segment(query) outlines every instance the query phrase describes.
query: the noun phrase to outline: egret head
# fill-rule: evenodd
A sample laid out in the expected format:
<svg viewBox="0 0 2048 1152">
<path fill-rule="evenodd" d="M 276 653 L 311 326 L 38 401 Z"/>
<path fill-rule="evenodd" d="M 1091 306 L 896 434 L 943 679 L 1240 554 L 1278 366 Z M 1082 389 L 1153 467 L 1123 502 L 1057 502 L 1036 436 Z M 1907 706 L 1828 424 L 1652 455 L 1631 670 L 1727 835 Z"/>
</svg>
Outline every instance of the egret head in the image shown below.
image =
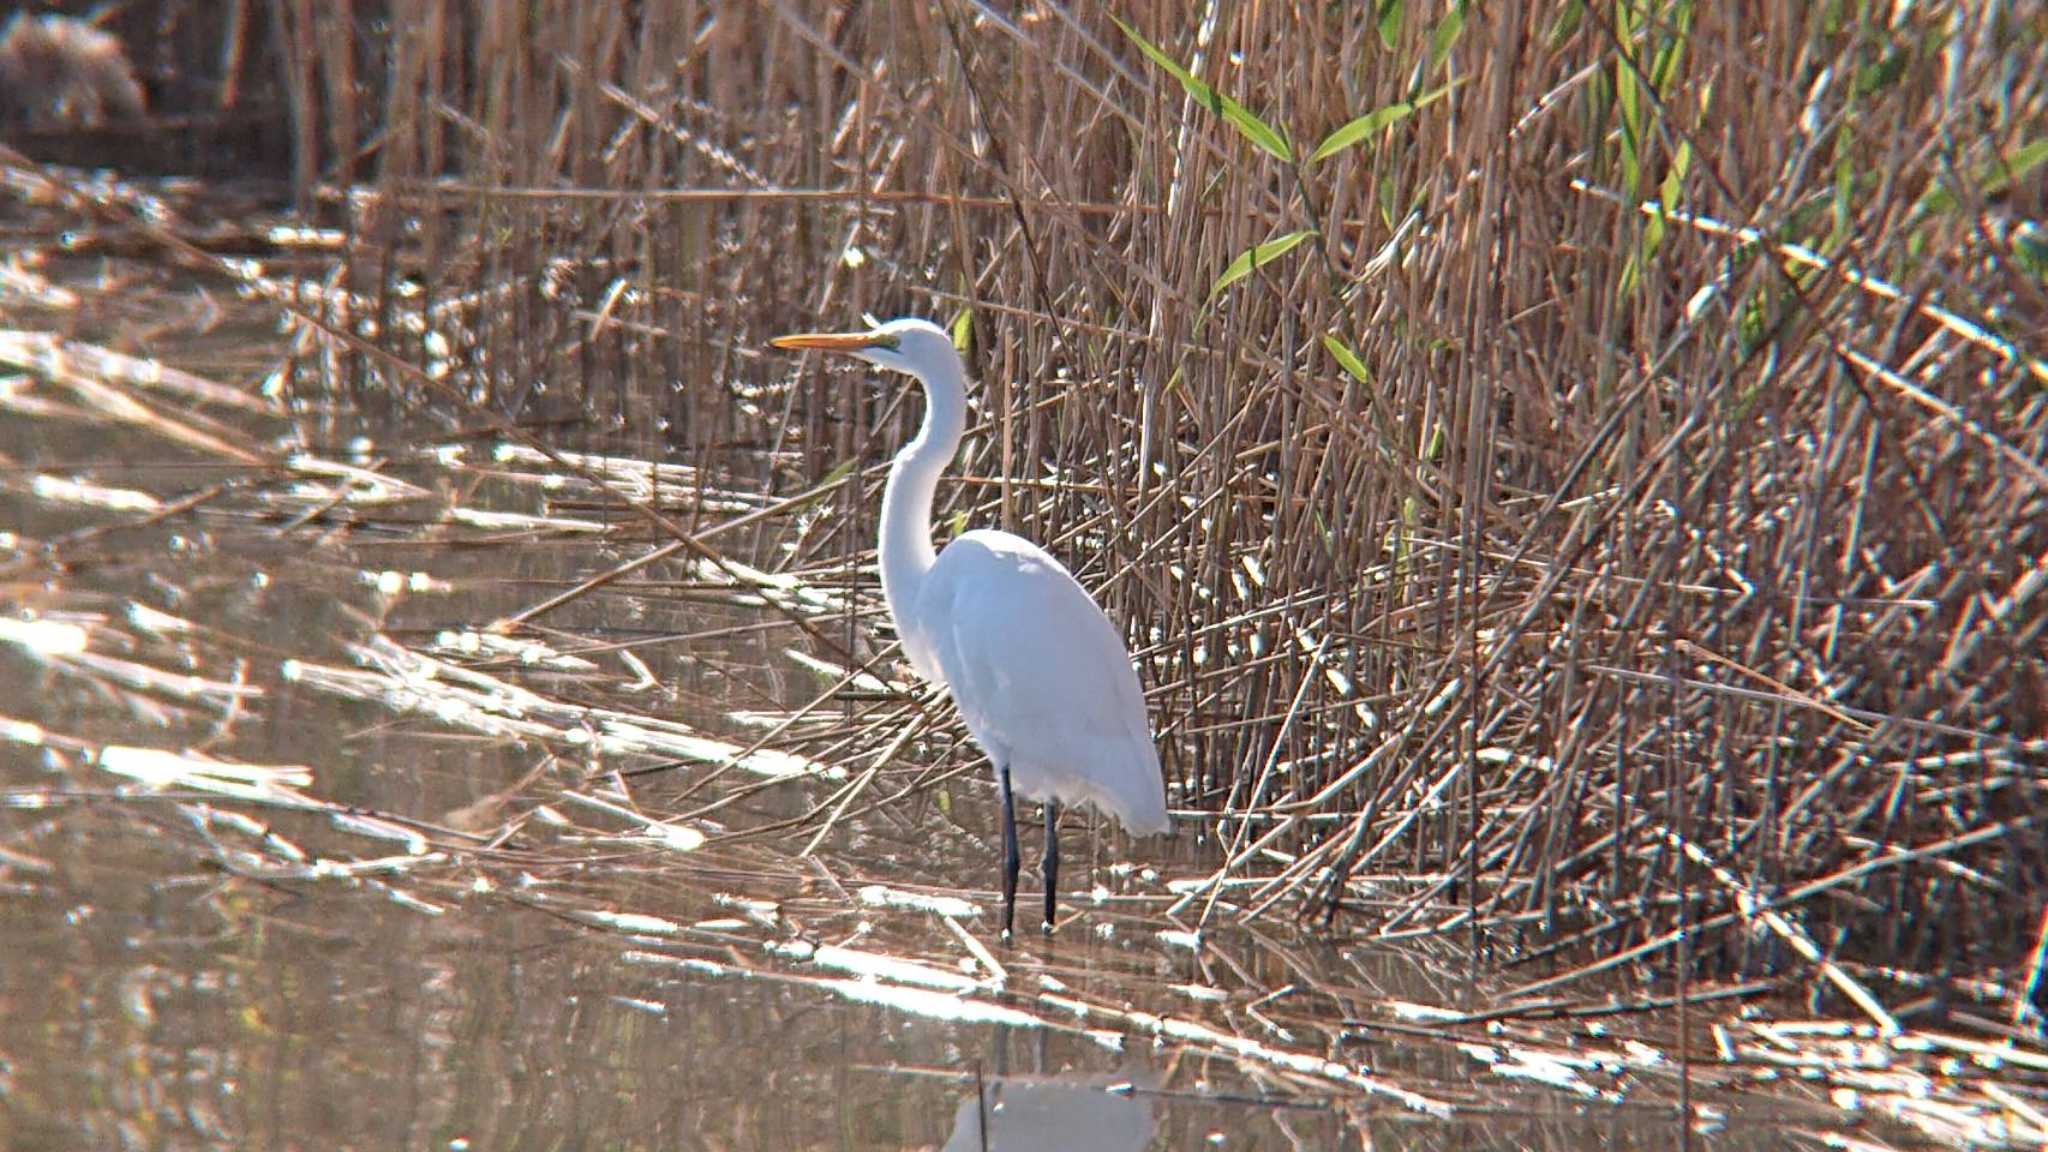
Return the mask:
<svg viewBox="0 0 2048 1152">
<path fill-rule="evenodd" d="M 851 354 L 875 366 L 927 379 L 943 366 L 958 364 L 958 354 L 949 335 L 937 325 L 921 318 L 899 318 L 859 333 L 818 333 L 787 335 L 772 339 L 770 344 L 783 349 L 817 349 Z"/>
</svg>

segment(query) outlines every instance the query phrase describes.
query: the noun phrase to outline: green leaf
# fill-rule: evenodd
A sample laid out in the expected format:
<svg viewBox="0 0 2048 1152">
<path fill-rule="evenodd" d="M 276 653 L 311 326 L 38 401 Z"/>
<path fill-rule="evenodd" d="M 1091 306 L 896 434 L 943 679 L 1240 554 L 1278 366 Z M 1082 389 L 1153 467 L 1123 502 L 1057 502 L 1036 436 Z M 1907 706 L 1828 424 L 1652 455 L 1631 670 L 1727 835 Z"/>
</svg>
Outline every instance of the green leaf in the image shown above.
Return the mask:
<svg viewBox="0 0 2048 1152">
<path fill-rule="evenodd" d="M 1439 69 L 1461 33 L 1466 16 L 1467 0 L 1458 0 L 1437 25 L 1433 33 L 1430 55 L 1430 71 Z"/>
<path fill-rule="evenodd" d="M 1681 0 L 1665 18 L 1665 26 L 1668 32 L 1657 51 L 1650 73 L 1651 85 L 1661 100 L 1671 96 L 1673 82 L 1683 58 L 1691 30 L 1694 5 L 1688 0 Z"/>
<path fill-rule="evenodd" d="M 1904 72 L 1910 58 L 1903 48 L 1893 46 L 1875 64 L 1865 61 L 1859 62 L 1854 79 L 1853 91 L 1859 95 L 1868 95 L 1893 87 Z"/>
<path fill-rule="evenodd" d="M 1111 19 L 1145 56 L 1173 76 L 1200 102 L 1206 104 L 1211 103 L 1215 95 L 1208 85 L 1188 72 L 1179 62 L 1152 44 L 1134 29 L 1112 14 Z"/>
<path fill-rule="evenodd" d="M 1383 47 L 1389 51 L 1397 49 L 1403 14 L 1402 0 L 1379 0 L 1377 11 L 1376 28 Z"/>
<path fill-rule="evenodd" d="M 1438 100 L 1463 83 L 1462 79 L 1442 86 L 1416 98 L 1381 107 L 1351 120 L 1328 135 L 1309 158 L 1310 163 L 1320 162 L 1335 153 L 1352 146 L 1413 114 L 1421 108 Z"/>
<path fill-rule="evenodd" d="M 1769 334 L 1772 323 L 1769 313 L 1770 307 L 1766 292 L 1759 290 L 1750 294 L 1736 312 L 1736 332 L 1738 349 L 1741 355 L 1746 358 L 1756 351 Z"/>
<path fill-rule="evenodd" d="M 1553 23 L 1548 34 L 1548 45 L 1553 51 L 1563 47 L 1568 40 L 1578 31 L 1584 14 L 1584 0 L 1570 0 L 1564 6 Z"/>
<path fill-rule="evenodd" d="M 836 484 L 843 480 L 854 471 L 859 461 L 855 458 L 849 458 L 833 468 L 815 487 L 826 488 Z"/>
<path fill-rule="evenodd" d="M 1830 254 L 1839 252 L 1850 238 L 1853 222 L 1853 196 L 1855 188 L 1855 173 L 1846 139 L 1849 130 L 1845 125 L 1838 137 L 1831 210 L 1832 220 L 1830 232 L 1824 251 Z"/>
<path fill-rule="evenodd" d="M 1628 3 L 1616 5 L 1614 21 L 1616 38 L 1623 47 L 1615 62 L 1614 77 L 1616 97 L 1622 120 L 1620 138 L 1622 175 L 1628 198 L 1633 201 L 1641 195 L 1641 180 L 1639 147 L 1643 136 L 1643 122 L 1636 68 L 1627 52 L 1633 40 L 1628 21 Z"/>
<path fill-rule="evenodd" d="M 950 334 L 953 345 L 963 358 L 971 358 L 972 348 L 972 311 L 964 308 L 956 317 L 950 327 Z"/>
<path fill-rule="evenodd" d="M 1954 190 L 1943 180 L 1922 196 L 1915 206 L 1911 216 L 1922 217 L 1950 211 L 1956 207 L 1957 199 Z"/>
<path fill-rule="evenodd" d="M 1166 383 L 1165 390 L 1174 394 L 1184 405 L 1193 405 L 1193 398 L 1190 387 L 1186 381 L 1184 365 L 1177 365 Z M 1206 315 L 1206 310 L 1198 317 L 1196 327 L 1199 329 Z"/>
<path fill-rule="evenodd" d="M 2015 263 L 2022 269 L 2048 285 L 2048 228 L 2043 228 L 2030 221 L 2023 221 L 2014 229 L 2012 248 Z"/>
<path fill-rule="evenodd" d="M 1194 99 L 1233 125 L 1255 146 L 1283 161 L 1291 163 L 1294 158 L 1293 150 L 1286 137 L 1235 100 L 1219 92 L 1195 76 L 1176 60 L 1148 41 L 1122 20 L 1112 16 L 1112 20 L 1145 56 L 1173 76 Z"/>
<path fill-rule="evenodd" d="M 1975 185 L 1980 195 L 1989 196 L 2001 192 L 2048 162 L 2048 136 L 2025 143 L 2009 157 L 1996 159 L 1982 166 L 1975 175 Z M 1919 216 L 1952 210 L 1959 201 L 1953 187 L 1944 181 L 1926 193 L 1916 205 L 1914 214 Z"/>
<path fill-rule="evenodd" d="M 1689 170 L 1692 155 L 1690 140 L 1681 140 L 1672 162 L 1666 172 L 1660 188 L 1661 206 L 1666 211 L 1676 208 L 1682 193 L 1682 183 Z"/>
<path fill-rule="evenodd" d="M 2010 159 L 1992 164 L 1982 182 L 1984 191 L 1988 194 L 1994 194 L 2002 191 L 2028 175 L 2048 161 L 2048 136 L 2028 143 L 2017 150 Z"/>
<path fill-rule="evenodd" d="M 1333 334 L 1326 334 L 1321 337 L 1322 346 L 1346 373 L 1361 384 L 1371 384 L 1370 374 L 1363 362 L 1343 341 Z"/>
<path fill-rule="evenodd" d="M 1267 124 L 1242 105 L 1228 97 L 1219 95 L 1216 110 L 1255 145 L 1284 162 L 1292 163 L 1294 159 L 1293 149 L 1283 134 Z"/>
<path fill-rule="evenodd" d="M 1234 259 L 1214 283 L 1209 297 L 1212 302 L 1227 288 L 1248 276 L 1254 271 L 1276 260 L 1316 234 L 1313 230 L 1298 230 L 1254 245 Z"/>
<path fill-rule="evenodd" d="M 1628 199 L 1632 201 L 1639 198 L 1641 181 L 1640 162 L 1636 148 L 1636 139 L 1634 133 L 1624 127 L 1621 134 L 1620 142 L 1621 150 L 1620 157 L 1622 170 L 1623 182 L 1627 190 Z"/>
<path fill-rule="evenodd" d="M 841 482 L 854 472 L 859 462 L 857 458 L 850 457 L 834 467 L 813 489 L 816 494 L 792 506 L 792 509 L 807 509 L 823 500 L 834 486 Z"/>
</svg>

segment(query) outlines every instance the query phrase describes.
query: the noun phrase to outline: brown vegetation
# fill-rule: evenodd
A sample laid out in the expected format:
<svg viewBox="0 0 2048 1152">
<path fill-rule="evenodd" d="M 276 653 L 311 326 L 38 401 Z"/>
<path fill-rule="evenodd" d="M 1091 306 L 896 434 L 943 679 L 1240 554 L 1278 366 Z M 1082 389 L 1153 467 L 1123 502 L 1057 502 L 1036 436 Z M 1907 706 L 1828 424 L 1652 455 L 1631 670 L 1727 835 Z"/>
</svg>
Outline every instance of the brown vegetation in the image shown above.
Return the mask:
<svg viewBox="0 0 2048 1152">
<path fill-rule="evenodd" d="M 1364 931 L 1483 926 L 1492 941 L 1699 950 L 1749 969 L 1826 952 L 1923 968 L 1999 965 L 2022 980 L 2048 886 L 2041 826 L 2048 419 L 2038 238 L 2043 31 L 2015 11 L 1919 5 L 1901 16 L 1662 4 L 1517 6 L 1258 5 L 1199 30 L 1176 4 L 1124 9 L 1135 33 L 1249 111 L 1236 117 L 1178 83 L 1102 13 L 1032 5 L 1008 18 L 970 4 L 569 10 L 441 6 L 393 45 L 379 201 L 351 280 L 374 294 L 400 259 L 437 269 L 429 292 L 461 320 L 470 391 L 520 415 L 585 415 L 689 461 L 736 442 L 791 451 L 762 481 L 791 493 L 903 434 L 904 416 L 862 402 L 855 383 L 753 355 L 778 328 L 905 312 L 970 317 L 984 424 L 954 499 L 969 522 L 1007 524 L 1049 541 L 1133 628 L 1163 726 L 1179 804 L 1225 815 L 1226 875 L 1264 878 L 1232 907 L 1264 912 L 1277 897 Z M 754 564 L 825 575 L 866 547 L 872 493 L 849 486 Z M 1306 156 L 1334 128 L 1454 85 L 1320 161 Z M 1275 257 L 1253 245 L 1305 232 Z M 1759 905 L 1792 917 L 1764 932 Z"/>
<path fill-rule="evenodd" d="M 619 938 L 632 962 L 827 987 L 907 958 L 903 988 L 959 968 L 958 1002 L 1049 1030 L 1112 1027 L 1432 1115 L 1493 1109 L 1468 1067 L 1404 1077 L 1423 1050 L 1584 1096 L 1705 1106 L 1697 1091 L 1828 1096 L 1817 1144 L 1862 1110 L 1955 1146 L 2035 1146 L 2043 1133 L 2044 785 L 2045 457 L 2043 19 L 2028 8 L 1922 5 L 1884 16 L 1759 5 L 1236 6 L 1207 27 L 1177 5 L 994 8 L 942 5 L 428 5 L 390 26 L 370 6 L 165 4 L 284 52 L 303 195 L 350 230 L 215 224 L 182 192 L 51 172 L 0 149 L 0 171 L 31 242 L 0 265 L 8 499 L 33 510 L 0 534 L 14 595 L 0 641 L 149 722 L 95 733 L 55 689 L 25 694 L 0 729 L 56 766 L 124 778 L 122 798 L 236 805 L 195 823 L 205 858 L 280 884 L 358 883 L 414 907 L 488 906 L 492 866 L 521 873 L 512 901 Z M 1129 626 L 1164 735 L 1175 806 L 1215 844 L 1158 851 L 1159 872 L 1095 869 L 1106 895 L 1044 948 L 993 952 L 975 937 L 971 841 L 979 771 L 942 706 L 905 685 L 867 567 L 880 462 L 914 417 L 902 389 L 760 353 L 766 336 L 866 312 L 958 318 L 981 380 L 979 420 L 939 527 L 999 523 L 1047 541 Z M 312 767 L 240 758 L 222 734 L 286 722 L 302 694 L 500 751 L 516 772 L 448 771 L 389 810 L 365 809 Z M 188 524 L 251 548 L 223 582 L 334 600 L 339 624 L 285 637 L 143 592 Z M 162 447 L 168 461 L 43 454 L 37 430 L 69 423 Z M 238 816 L 308 814 L 361 842 L 343 867 Z M 236 349 L 178 372 L 149 356 L 157 324 Z M 1284 915 L 1375 946 L 1339 949 L 1259 923 Z M 1426 994 L 1374 971 L 1425 957 Z M 1072 963 L 1100 929 L 1130 946 Z"/>
<path fill-rule="evenodd" d="M 1916 971 L 1990 975 L 1999 1016 L 2028 1024 L 2026 984 L 2039 982 L 2048 850 L 2039 815 L 2047 754 L 2048 374 L 2041 230 L 2047 28 L 2038 10 L 1934 3 L 1887 15 L 1830 5 L 1256 5 L 1192 14 L 1182 4 L 1121 4 L 1128 32 L 1091 7 L 899 4 L 426 5 L 360 58 L 362 9 L 300 5 L 283 41 L 306 49 L 295 107 L 310 168 L 370 176 L 347 269 L 309 307 L 346 355 L 307 359 L 294 386 L 413 396 L 466 427 L 509 419 L 588 446 L 686 461 L 705 482 L 792 497 L 732 560 L 820 587 L 858 581 L 874 508 L 874 463 L 905 434 L 911 406 L 756 351 L 776 331 L 899 313 L 968 318 L 982 418 L 951 508 L 1046 541 L 1131 629 L 1164 735 L 1175 806 L 1205 812 L 1228 854 L 1180 910 L 1192 919 L 1297 911 L 1367 935 L 1457 931 L 1496 960 L 1599 956 L 1660 971 L 1798 971 L 1889 1019 L 1865 988 Z M 893 696 L 776 729 L 772 740 L 819 760 L 890 763 L 913 706 Z M 805 628 L 828 657 L 875 650 L 876 602 Z M 701 502 L 656 529 L 694 534 L 669 554 L 738 546 Z"/>
<path fill-rule="evenodd" d="M 1204 48 L 1176 5 L 1131 12 L 1137 32 L 1284 134 L 1312 142 L 1356 116 L 1456 83 L 1456 89 L 1321 162 L 1284 158 L 1191 96 L 1106 18 L 1044 7 L 1011 23 L 965 5 L 784 9 L 438 9 L 394 45 L 379 211 L 351 279 L 376 293 L 398 257 L 425 258 L 435 299 L 459 304 L 471 393 L 528 416 L 533 383 L 635 438 L 666 419 L 666 449 L 688 460 L 737 441 L 798 451 L 763 480 L 794 492 L 904 425 L 858 402 L 850 383 L 752 356 L 776 327 L 899 312 L 971 316 L 985 424 L 956 506 L 1049 540 L 1134 628 L 1184 806 L 1226 814 L 1227 874 L 1269 877 L 1247 906 L 1289 894 L 1365 929 L 1481 924 L 1519 938 L 1680 948 L 1679 924 L 1712 930 L 1691 941 L 1744 966 L 1773 964 L 1797 938 L 1914 967 L 2023 962 L 2048 888 L 2040 809 L 2048 370 L 2038 360 L 2044 284 L 2013 245 L 2039 185 L 2009 168 L 2041 145 L 2040 30 L 1946 6 L 1916 8 L 1899 23 L 1689 4 L 1434 14 L 1264 6 L 1216 26 Z M 867 541 L 872 501 L 852 487 L 763 567 L 841 569 Z M 1309 229 L 1313 238 L 1217 291 L 1218 276 L 1256 243 Z M 1793 937 L 1749 932 L 1755 903 L 1776 899 L 1804 926 Z"/>
<path fill-rule="evenodd" d="M 21 120 L 33 126 L 97 127 L 111 120 L 138 118 L 145 113 L 145 96 L 118 38 L 84 21 L 59 15 L 34 16 L 18 11 L 0 31 L 0 124 Z"/>
</svg>

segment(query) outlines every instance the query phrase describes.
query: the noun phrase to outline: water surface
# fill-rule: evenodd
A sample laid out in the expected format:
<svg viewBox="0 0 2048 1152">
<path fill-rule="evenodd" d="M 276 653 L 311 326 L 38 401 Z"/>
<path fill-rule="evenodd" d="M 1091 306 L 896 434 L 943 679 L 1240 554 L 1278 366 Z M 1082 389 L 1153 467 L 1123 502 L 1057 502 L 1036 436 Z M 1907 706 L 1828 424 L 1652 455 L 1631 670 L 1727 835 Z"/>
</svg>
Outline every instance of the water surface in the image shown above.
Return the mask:
<svg viewBox="0 0 2048 1152">
<path fill-rule="evenodd" d="M 995 939 L 993 792 L 936 702 L 833 662 L 874 655 L 878 644 L 846 615 L 846 584 L 766 585 L 684 556 L 564 607 L 503 640 L 483 628 L 651 547 L 582 475 L 564 477 L 516 443 L 298 397 L 296 411 L 232 412 L 158 397 L 162 423 L 116 421 L 43 382 L 24 392 L 70 409 L 16 403 L 0 425 L 5 598 L 0 625 L 0 1147 L 1245 1148 L 1767 1148 L 1828 1127 L 1818 1110 L 1727 1095 L 1707 1076 L 1680 1092 L 1675 1050 L 1587 1028 L 1446 1028 L 1402 1005 L 1449 1013 L 1481 1003 L 1462 941 L 1421 942 L 1412 953 L 1343 945 L 1271 918 L 1240 928 L 1185 897 L 1219 859 L 1195 820 L 1173 839 L 1134 845 L 1078 817 L 1066 824 L 1066 915 L 1054 938 Z M 238 386 L 261 378 L 280 349 L 275 327 L 259 316 L 237 329 L 161 333 L 135 349 Z M 750 506 L 699 476 L 689 515 Z M 193 446 L 202 417 L 263 463 Z M 760 565 L 774 532 L 720 545 Z M 76 325 L 80 338 L 115 340 L 120 326 Z"/>
</svg>

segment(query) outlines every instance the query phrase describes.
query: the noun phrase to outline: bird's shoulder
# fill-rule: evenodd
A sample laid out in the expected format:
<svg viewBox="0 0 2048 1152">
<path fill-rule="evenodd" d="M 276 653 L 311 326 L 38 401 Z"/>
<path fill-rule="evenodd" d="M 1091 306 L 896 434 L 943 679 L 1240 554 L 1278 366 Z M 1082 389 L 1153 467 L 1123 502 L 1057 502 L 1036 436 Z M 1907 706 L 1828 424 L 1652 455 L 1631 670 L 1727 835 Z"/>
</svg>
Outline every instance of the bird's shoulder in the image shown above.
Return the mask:
<svg viewBox="0 0 2048 1152">
<path fill-rule="evenodd" d="M 976 530 L 961 534 L 940 553 L 923 592 L 925 615 L 936 624 L 942 621 L 954 632 L 954 643 L 977 648 L 1013 648 L 1052 645 L 1068 647 L 1075 658 L 1101 658 L 1112 650 L 1122 653 L 1123 641 L 1094 599 L 1059 561 L 1029 540 L 998 530 Z"/>
<path fill-rule="evenodd" d="M 953 555 L 956 562 L 970 561 L 1018 567 L 1044 566 L 1063 574 L 1068 571 L 1055 557 L 1028 539 L 997 529 L 975 529 L 964 532 L 947 545 L 941 554 L 941 560 Z"/>
<path fill-rule="evenodd" d="M 1087 595 L 1070 571 L 1054 556 L 1027 539 L 1000 530 L 980 529 L 964 532 L 939 552 L 930 579 L 949 597 L 965 594 L 1003 592 L 1011 596 L 1034 593 L 1039 596 Z"/>
</svg>

